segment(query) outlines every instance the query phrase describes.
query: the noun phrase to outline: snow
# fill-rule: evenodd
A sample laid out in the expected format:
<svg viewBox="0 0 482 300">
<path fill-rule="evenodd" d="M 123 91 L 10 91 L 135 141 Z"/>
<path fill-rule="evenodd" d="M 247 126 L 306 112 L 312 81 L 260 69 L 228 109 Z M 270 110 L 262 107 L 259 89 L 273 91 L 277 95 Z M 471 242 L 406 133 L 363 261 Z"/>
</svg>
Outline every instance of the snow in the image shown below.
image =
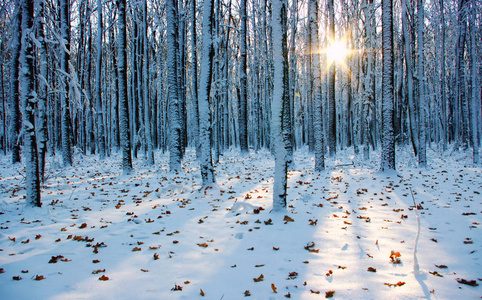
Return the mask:
<svg viewBox="0 0 482 300">
<path fill-rule="evenodd" d="M 288 292 L 293 299 L 323 299 L 327 291 L 335 291 L 334 299 L 411 299 L 420 298 L 449 299 L 475 299 L 481 296 L 481 259 L 482 169 L 472 165 L 470 152 L 443 157 L 427 148 L 428 169 L 419 169 L 409 150 L 397 150 L 397 172 L 379 173 L 379 152 L 371 152 L 372 161 L 362 162 L 348 150 L 326 160 L 326 171 L 314 173 L 314 156 L 304 148 L 295 152 L 296 169 L 288 172 L 288 212 L 271 212 L 274 159 L 267 150 L 241 157 L 239 151 L 226 152 L 215 167 L 218 186 L 199 190 L 202 184 L 194 149 L 189 149 L 183 162 L 183 171 L 178 174 L 168 173 L 169 155 L 156 153 L 157 169 L 146 165 L 143 159 L 135 160 L 132 175 L 123 175 L 120 164 L 121 154 L 99 161 L 97 156 L 75 156 L 73 168 L 57 169 L 62 157 L 47 157 L 46 185 L 42 192 L 43 208 L 26 206 L 24 168 L 21 164 L 11 165 L 9 156 L 0 156 L 0 269 L 1 299 L 201 299 L 201 288 L 207 299 L 243 299 L 248 289 L 252 299 L 284 299 Z M 477 281 L 476 287 L 458 283 L 457 278 Z M 391 251 L 400 255 L 400 264 L 392 264 Z M 43 275 L 45 280 L 35 281 L 35 275 Z M 262 273 L 264 281 L 254 282 Z M 98 280 L 103 275 L 109 277 L 107 281 Z M 367 272 L 368 267 L 374 268 L 377 272 Z M 414 202 L 424 208 L 414 209 Z M 385 286 L 403 282 L 402 286 Z M 73 241 L 87 238 L 94 241 Z M 177 284 L 182 290 L 172 290 Z"/>
</svg>

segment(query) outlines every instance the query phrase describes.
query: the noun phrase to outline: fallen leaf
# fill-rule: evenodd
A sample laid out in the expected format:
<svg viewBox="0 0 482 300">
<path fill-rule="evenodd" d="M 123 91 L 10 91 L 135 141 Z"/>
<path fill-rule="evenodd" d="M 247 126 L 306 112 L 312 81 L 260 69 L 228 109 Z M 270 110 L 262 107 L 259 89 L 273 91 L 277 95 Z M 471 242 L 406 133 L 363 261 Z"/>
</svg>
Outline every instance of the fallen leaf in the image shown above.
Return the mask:
<svg viewBox="0 0 482 300">
<path fill-rule="evenodd" d="M 281 248 L 277 247 L 274 247 L 273 245 L 273 250 L 277 251 Z"/>
<path fill-rule="evenodd" d="M 35 238 L 37 240 L 41 238 L 43 236 L 41 234 L 37 234 Z"/>
<path fill-rule="evenodd" d="M 289 292 L 283 296 L 287 297 L 285 298 L 291 298 L 291 294 Z"/>
<path fill-rule="evenodd" d="M 139 251 L 141 251 L 141 248 L 137 247 L 134 247 L 132 251 L 134 252 Z"/>
<path fill-rule="evenodd" d="M 290 217 L 287 215 L 285 215 L 283 221 L 287 222 L 285 223 L 290 222 L 294 222 L 294 219 Z"/>
<path fill-rule="evenodd" d="M 196 244 L 201 247 L 205 247 L 204 248 L 208 247 L 208 244 L 206 243 L 198 244 L 200 243 Z"/>
<path fill-rule="evenodd" d="M 259 264 L 254 266 L 257 267 L 255 268 L 266 266 L 263 264 Z"/>
<path fill-rule="evenodd" d="M 174 288 L 171 288 L 172 291 L 182 291 L 182 286 L 175 284 Z"/>
<path fill-rule="evenodd" d="M 480 285 L 475 281 L 477 280 L 469 280 L 458 278 L 457 277 L 457 282 L 461 284 L 465 284 L 471 286 L 476 286 Z"/>
<path fill-rule="evenodd" d="M 311 289 L 310 288 L 310 292 L 314 294 L 319 294 L 322 292 L 318 291 L 315 291 Z"/>
<path fill-rule="evenodd" d="M 15 280 L 18 281 L 22 279 L 22 277 L 18 276 L 14 276 L 12 277 L 14 281 Z"/>
<path fill-rule="evenodd" d="M 34 280 L 38 281 L 43 280 L 46 278 L 42 275 L 36 275 L 34 279 Z"/>
<path fill-rule="evenodd" d="M 100 281 L 105 281 L 109 280 L 109 277 L 108 277 L 104 275 L 103 275 L 100 277 L 99 278 Z"/>
<path fill-rule="evenodd" d="M 245 297 L 251 296 L 249 289 L 248 291 L 247 289 L 244 293 Z"/>
<path fill-rule="evenodd" d="M 141 269 L 142 272 L 149 272 L 149 270 L 145 269 Z"/>
<path fill-rule="evenodd" d="M 447 266 L 442 264 L 443 265 L 434 265 L 438 268 L 443 269 L 449 268 Z"/>
<path fill-rule="evenodd" d="M 205 295 L 205 294 L 203 290 L 201 288 L 200 290 L 200 294 L 203 298 Z"/>
<path fill-rule="evenodd" d="M 274 283 L 273 284 L 272 282 L 271 287 L 274 293 L 277 293 L 277 289 Z"/>
<path fill-rule="evenodd" d="M 376 269 L 372 267 L 368 267 L 367 271 L 372 272 L 376 272 Z"/>
<path fill-rule="evenodd" d="M 443 277 L 444 276 L 440 274 L 436 271 L 431 272 L 433 271 L 429 271 L 429 273 L 435 276 L 439 277 Z"/>
<path fill-rule="evenodd" d="M 92 271 L 92 274 L 97 274 L 106 272 L 105 271 L 105 269 L 100 269 Z"/>
<path fill-rule="evenodd" d="M 393 286 L 397 287 L 397 286 L 399 287 L 405 285 L 405 282 L 403 282 L 399 281 L 400 282 L 393 284 L 389 283 L 385 283 L 383 284 L 390 287 Z"/>
<path fill-rule="evenodd" d="M 257 278 L 253 278 L 254 282 L 260 282 L 264 280 L 264 275 L 262 274 Z"/>
<path fill-rule="evenodd" d="M 82 223 L 81 226 L 78 227 L 81 229 L 86 228 L 87 227 L 87 223 Z"/>
<path fill-rule="evenodd" d="M 154 256 L 154 260 L 158 260 L 159 259 L 159 255 L 156 253 L 154 253 L 153 258 Z"/>
<path fill-rule="evenodd" d="M 333 297 L 335 292 L 334 290 L 330 290 L 330 291 L 325 292 L 325 298 L 331 298 Z"/>
</svg>

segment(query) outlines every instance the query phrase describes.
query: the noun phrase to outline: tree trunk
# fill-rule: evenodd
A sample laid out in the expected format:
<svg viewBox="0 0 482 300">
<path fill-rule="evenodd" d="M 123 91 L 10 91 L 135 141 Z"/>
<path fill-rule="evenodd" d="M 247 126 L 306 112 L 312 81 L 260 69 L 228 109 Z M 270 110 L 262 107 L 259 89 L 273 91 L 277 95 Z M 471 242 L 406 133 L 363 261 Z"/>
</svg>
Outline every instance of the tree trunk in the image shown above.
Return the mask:
<svg viewBox="0 0 482 300">
<path fill-rule="evenodd" d="M 167 66 L 168 70 L 167 74 L 168 88 L 168 96 L 169 142 L 170 160 L 169 164 L 171 172 L 177 172 L 181 171 L 181 145 L 181 127 L 180 104 L 178 90 L 178 83 L 177 56 L 178 48 L 176 36 L 178 32 L 177 27 L 177 4 L 176 0 L 167 0 L 166 12 L 167 22 Z"/>
<path fill-rule="evenodd" d="M 471 124 L 473 152 L 473 162 L 475 165 L 479 165 L 479 148 L 478 129 L 480 110 L 479 106 L 480 102 L 480 98 L 478 96 L 480 89 L 480 84 L 477 78 L 477 57 L 475 52 L 476 50 L 476 30 L 475 32 L 476 25 L 475 21 L 476 9 L 476 5 L 474 0 L 472 0 L 472 5 L 470 22 L 471 44 L 471 87 L 472 93 L 471 98 Z"/>
<path fill-rule="evenodd" d="M 314 95 L 314 133 L 315 143 L 314 147 L 315 153 L 315 171 L 320 172 L 325 169 L 324 158 L 325 154 L 324 147 L 323 124 L 322 101 L 321 74 L 321 66 L 319 49 L 318 26 L 318 0 L 310 0 L 308 4 L 308 11 L 310 38 L 311 76 L 310 80 L 312 83 L 312 88 Z"/>
<path fill-rule="evenodd" d="M 97 46 L 96 69 L 96 99 L 95 103 L 96 107 L 97 125 L 97 136 L 99 148 L 98 151 L 100 160 L 104 159 L 106 154 L 104 120 L 104 113 L 102 105 L 102 47 L 103 25 L 103 15 L 102 0 L 97 0 L 97 12 L 98 16 L 97 25 Z"/>
<path fill-rule="evenodd" d="M 381 171 L 395 170 L 395 142 L 393 132 L 393 88 L 393 7 L 392 0 L 382 0 L 382 52 L 383 56 L 382 77 L 382 146 Z"/>
<path fill-rule="evenodd" d="M 273 211 L 286 210 L 287 171 L 286 152 L 286 137 L 283 133 L 283 124 L 284 98 L 288 97 L 289 89 L 288 81 L 286 77 L 288 74 L 287 69 L 288 63 L 287 50 L 285 54 L 287 39 L 286 25 L 287 13 L 287 6 L 285 0 L 272 0 L 272 23 L 273 45 L 274 79 L 273 84 L 274 88 L 273 93 L 273 98 L 271 107 L 272 119 L 271 131 L 273 150 L 275 158 L 275 168 L 273 194 Z"/>
<path fill-rule="evenodd" d="M 12 20 L 12 35 L 10 73 L 10 136 L 10 140 L 12 147 L 12 163 L 18 163 L 21 161 L 20 150 L 20 143 L 19 136 L 22 124 L 21 123 L 22 117 L 20 113 L 19 76 L 19 60 L 21 48 L 21 27 L 22 17 L 20 4 L 19 0 L 15 0 L 15 14 Z"/>
<path fill-rule="evenodd" d="M 203 35 L 202 33 L 203 43 L 201 67 L 199 94 L 200 141 L 201 147 L 201 166 L 202 186 L 205 187 L 215 183 L 215 176 L 213 168 L 211 146 L 212 128 L 211 123 L 210 100 L 212 77 L 212 66 L 214 54 L 212 31 L 212 26 L 214 15 L 214 0 L 208 0 L 204 2 L 203 23 Z"/>
<path fill-rule="evenodd" d="M 71 144 L 72 130 L 71 126 L 69 102 L 70 78 L 69 64 L 70 56 L 70 9 L 69 0 L 61 0 L 60 5 L 61 39 L 62 37 L 61 56 L 61 69 L 63 73 L 62 79 L 63 83 L 63 89 L 60 95 L 61 109 L 61 123 L 62 145 L 62 151 L 63 163 L 65 167 L 72 166 L 72 153 Z"/>
<path fill-rule="evenodd" d="M 329 155 L 333 157 L 336 153 L 337 141 L 337 130 L 336 125 L 337 121 L 336 116 L 336 108 L 335 85 L 335 79 L 336 75 L 335 66 L 334 62 L 329 65 L 328 74 L 328 135 Z M 329 29 L 328 27 L 330 43 L 334 43 L 335 39 L 335 28 L 334 19 L 335 21 L 334 5 L 333 0 L 328 0 Z"/>
<path fill-rule="evenodd" d="M 420 167 L 427 167 L 426 148 L 426 135 L 425 128 L 426 120 L 425 122 L 426 106 L 425 93 L 424 88 L 425 84 L 424 67 L 424 9 L 422 0 L 417 0 L 418 22 L 418 72 L 419 94 L 419 137 L 419 152 L 418 161 Z"/>
<path fill-rule="evenodd" d="M 37 101 L 36 93 L 34 89 L 34 65 L 33 60 L 34 54 L 31 36 L 33 33 L 33 25 L 34 5 L 33 1 L 22 0 L 21 4 L 22 10 L 22 21 L 21 29 L 22 35 L 21 44 L 20 63 L 21 67 L 20 72 L 20 95 L 23 111 L 23 126 L 25 146 L 26 180 L 26 202 L 39 207 L 42 205 L 41 200 L 39 172 L 37 145 L 35 130 L 35 105 Z"/>
<path fill-rule="evenodd" d="M 146 153 L 147 157 L 147 161 L 149 165 L 154 165 L 153 140 L 152 140 L 150 112 L 151 111 L 149 87 L 149 76 L 148 72 L 149 68 L 149 52 L 148 50 L 149 46 L 147 32 L 148 31 L 147 24 L 147 0 L 144 0 L 143 7 L 143 57 L 144 61 L 143 66 L 143 86 L 144 108 L 144 120 L 145 138 L 147 150 Z"/>
<path fill-rule="evenodd" d="M 47 150 L 47 143 L 48 139 L 47 128 L 47 107 L 48 85 L 48 76 L 47 53 L 45 37 L 45 27 L 44 29 L 45 20 L 44 16 L 45 12 L 44 1 L 39 1 L 39 14 L 37 17 L 37 26 L 39 46 L 39 57 L 40 71 L 38 83 L 38 102 L 37 106 L 38 110 L 38 121 L 37 136 L 38 146 L 39 168 L 39 174 L 41 182 L 44 183 L 45 163 L 45 158 Z"/>
<path fill-rule="evenodd" d="M 199 160 L 201 156 L 200 154 L 199 129 L 199 113 L 198 90 L 198 79 L 197 44 L 196 19 L 196 0 L 192 0 L 191 7 L 190 15 L 191 19 L 191 45 L 192 85 L 191 89 L 192 91 L 192 96 L 193 126 L 192 130 L 194 133 L 194 143 L 196 151 L 196 156 Z"/>
<path fill-rule="evenodd" d="M 127 70 L 126 37 L 127 33 L 126 26 L 126 0 L 118 0 L 117 2 L 119 15 L 118 18 L 118 38 L 117 42 L 118 44 L 118 76 L 119 103 L 120 139 L 122 151 L 122 166 L 123 174 L 130 174 L 133 168 L 132 163 L 130 135 L 129 104 L 127 78 Z"/>
<path fill-rule="evenodd" d="M 239 111 L 239 134 L 241 153 L 247 154 L 249 150 L 248 147 L 248 136 L 247 125 L 248 121 L 247 108 L 247 11 L 247 5 L 246 0 L 241 0 L 240 5 L 240 14 L 241 22 L 240 37 L 241 41 L 240 50 L 240 88 Z"/>
</svg>

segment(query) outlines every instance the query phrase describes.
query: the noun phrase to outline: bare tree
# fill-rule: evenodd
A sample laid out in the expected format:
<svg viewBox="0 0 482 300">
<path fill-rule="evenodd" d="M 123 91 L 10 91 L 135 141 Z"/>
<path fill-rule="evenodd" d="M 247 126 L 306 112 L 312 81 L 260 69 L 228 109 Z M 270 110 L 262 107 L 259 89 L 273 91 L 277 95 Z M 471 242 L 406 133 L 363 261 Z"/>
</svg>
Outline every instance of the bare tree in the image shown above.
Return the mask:
<svg viewBox="0 0 482 300">
<path fill-rule="evenodd" d="M 122 168 L 124 174 L 130 174 L 132 171 L 132 158 L 131 153 L 130 132 L 129 105 L 127 79 L 127 60 L 126 47 L 127 49 L 126 38 L 127 33 L 126 26 L 126 0 L 118 0 L 117 2 L 119 15 L 118 18 L 118 41 L 117 39 L 118 47 L 118 79 L 119 101 L 119 107 L 120 133 L 122 153 Z"/>
<path fill-rule="evenodd" d="M 20 142 L 19 137 L 21 126 L 19 86 L 19 61 L 21 45 L 21 24 L 22 20 L 21 9 L 19 0 L 15 0 L 15 14 L 12 20 L 12 40 L 11 47 L 12 51 L 11 53 L 10 76 L 10 140 L 12 144 L 12 163 L 17 163 L 21 161 L 20 150 Z"/>
<path fill-rule="evenodd" d="M 382 116 L 382 146 L 381 167 L 381 171 L 391 170 L 395 170 L 395 141 L 393 131 L 393 97 L 393 42 L 393 5 L 392 0 L 382 0 L 382 52 L 383 58 L 382 67 Z"/>
<path fill-rule="evenodd" d="M 212 66 L 214 54 L 212 31 L 212 26 L 214 15 L 214 0 L 208 0 L 204 2 L 203 21 L 203 43 L 201 67 L 199 94 L 200 141 L 201 147 L 201 169 L 202 183 L 203 187 L 211 185 L 215 182 L 215 177 L 212 160 L 211 142 L 212 130 L 211 125 L 210 98 L 212 79 Z"/>
<path fill-rule="evenodd" d="M 33 1 L 21 0 L 22 16 L 21 34 L 22 32 L 21 44 L 20 63 L 21 67 L 20 72 L 20 96 L 22 104 L 23 114 L 23 126 L 25 146 L 26 180 L 26 188 L 27 202 L 39 207 L 42 205 L 41 201 L 37 143 L 35 129 L 35 105 L 37 101 L 36 92 L 34 89 L 34 66 L 33 59 L 34 55 L 32 39 L 33 31 L 33 25 L 34 5 Z"/>
</svg>

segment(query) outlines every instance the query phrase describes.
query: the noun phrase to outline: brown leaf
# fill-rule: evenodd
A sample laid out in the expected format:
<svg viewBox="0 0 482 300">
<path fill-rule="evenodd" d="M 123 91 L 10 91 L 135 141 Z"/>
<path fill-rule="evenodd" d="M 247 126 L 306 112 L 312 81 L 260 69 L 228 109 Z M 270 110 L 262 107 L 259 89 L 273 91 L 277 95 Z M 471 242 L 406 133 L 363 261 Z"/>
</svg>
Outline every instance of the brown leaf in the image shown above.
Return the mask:
<svg viewBox="0 0 482 300">
<path fill-rule="evenodd" d="M 333 297 L 335 292 L 334 290 L 330 290 L 330 291 L 325 292 L 325 298 L 331 298 Z"/>
<path fill-rule="evenodd" d="M 435 276 L 439 277 L 443 277 L 444 276 L 440 274 L 436 271 L 431 272 L 433 271 L 429 271 L 429 273 Z"/>
<path fill-rule="evenodd" d="M 78 227 L 81 229 L 86 228 L 87 227 L 87 223 L 82 223 L 81 226 Z"/>
<path fill-rule="evenodd" d="M 34 279 L 34 280 L 38 281 L 43 280 L 46 278 L 42 275 L 36 275 Z"/>
<path fill-rule="evenodd" d="M 273 245 L 273 250 L 277 251 L 281 248 L 277 247 L 274 247 Z"/>
<path fill-rule="evenodd" d="M 287 222 L 285 223 L 290 222 L 294 222 L 294 219 L 290 217 L 287 215 L 285 215 L 283 221 Z"/>
<path fill-rule="evenodd" d="M 400 282 L 393 284 L 389 283 L 385 283 L 383 284 L 390 287 L 393 286 L 397 287 L 397 286 L 399 287 L 405 285 L 405 282 L 403 282 L 399 281 Z"/>
<path fill-rule="evenodd" d="M 291 298 L 291 294 L 289 292 L 283 296 L 287 297 L 285 298 Z"/>
<path fill-rule="evenodd" d="M 171 288 L 172 291 L 182 291 L 182 286 L 175 284 L 174 288 Z"/>
<path fill-rule="evenodd" d="M 100 261 L 96 259 L 92 261 L 94 264 L 101 262 Z"/>
<path fill-rule="evenodd" d="M 274 283 L 273 284 L 272 282 L 271 287 L 274 293 L 277 293 L 277 289 Z"/>
<path fill-rule="evenodd" d="M 198 244 L 200 243 L 196 244 L 200 247 L 206 248 L 207 246 L 208 248 L 208 244 L 206 243 Z"/>
<path fill-rule="evenodd" d="M 14 281 L 15 280 L 18 281 L 22 279 L 22 277 L 18 276 L 14 276 L 12 277 Z"/>
<path fill-rule="evenodd" d="M 245 297 L 251 296 L 249 289 L 248 291 L 247 289 L 244 293 Z"/>
<path fill-rule="evenodd" d="M 260 282 L 264 280 L 264 275 L 262 274 L 257 278 L 253 278 L 254 282 Z"/>
<path fill-rule="evenodd" d="M 447 266 L 442 264 L 443 265 L 434 265 L 438 268 L 443 269 L 449 268 Z"/>
<path fill-rule="evenodd" d="M 372 272 L 376 272 L 376 269 L 372 267 L 368 267 L 367 271 Z"/>
<path fill-rule="evenodd" d="M 200 290 L 200 294 L 203 298 L 205 295 L 205 294 L 203 290 L 201 288 Z"/>
<path fill-rule="evenodd" d="M 158 260 L 159 259 L 159 255 L 156 253 L 154 253 L 153 258 L 154 256 L 154 260 Z"/>
<path fill-rule="evenodd" d="M 315 291 L 311 289 L 310 288 L 310 292 L 314 294 L 319 294 L 322 292 L 318 291 Z"/>
<path fill-rule="evenodd" d="M 43 236 L 41 234 L 37 234 L 35 238 L 37 240 L 41 238 Z"/>
<path fill-rule="evenodd" d="M 471 286 L 476 286 L 480 285 L 475 281 L 477 280 L 469 280 L 458 278 L 457 277 L 457 282 L 461 284 L 465 284 Z"/>
<path fill-rule="evenodd" d="M 92 271 L 92 274 L 97 274 L 106 272 L 105 271 L 105 269 L 100 269 Z"/>
<path fill-rule="evenodd" d="M 259 264 L 254 266 L 257 267 L 255 268 L 266 266 L 263 264 Z"/>
<path fill-rule="evenodd" d="M 134 252 L 139 251 L 141 251 L 141 248 L 137 247 L 134 247 L 132 251 Z"/>
<path fill-rule="evenodd" d="M 5 272 L 4 268 L 0 268 L 0 274 L 5 273 Z"/>
<path fill-rule="evenodd" d="M 100 277 L 99 278 L 100 281 L 105 281 L 109 280 L 109 277 L 108 277 L 104 275 L 103 275 Z"/>
<path fill-rule="evenodd" d="M 149 270 L 145 269 L 141 269 L 142 272 L 149 272 Z"/>
</svg>

